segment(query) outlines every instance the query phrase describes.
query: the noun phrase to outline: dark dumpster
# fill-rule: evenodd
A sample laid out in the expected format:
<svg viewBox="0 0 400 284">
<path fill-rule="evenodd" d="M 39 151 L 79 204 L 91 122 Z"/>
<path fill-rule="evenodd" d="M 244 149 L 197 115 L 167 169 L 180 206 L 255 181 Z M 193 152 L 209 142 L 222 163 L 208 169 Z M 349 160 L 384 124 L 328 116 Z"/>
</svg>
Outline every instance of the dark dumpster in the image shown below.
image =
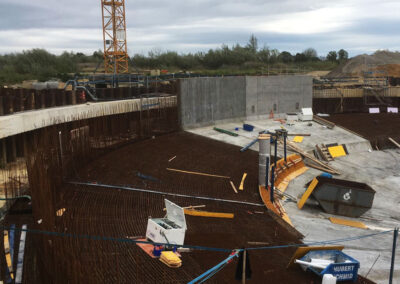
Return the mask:
<svg viewBox="0 0 400 284">
<path fill-rule="evenodd" d="M 360 183 L 351 181 L 336 179 L 319 176 L 318 178 L 318 183 L 312 194 L 316 199 L 325 212 L 333 214 L 351 217 L 359 217 L 372 207 L 375 192 L 371 187 L 364 183 Z"/>
</svg>

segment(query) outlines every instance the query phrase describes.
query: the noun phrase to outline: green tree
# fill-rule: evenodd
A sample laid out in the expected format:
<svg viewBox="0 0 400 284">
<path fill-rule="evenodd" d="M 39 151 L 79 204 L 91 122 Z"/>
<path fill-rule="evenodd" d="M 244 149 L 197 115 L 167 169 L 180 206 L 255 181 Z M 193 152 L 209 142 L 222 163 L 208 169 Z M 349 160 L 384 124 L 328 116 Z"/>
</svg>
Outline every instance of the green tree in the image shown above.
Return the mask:
<svg viewBox="0 0 400 284">
<path fill-rule="evenodd" d="M 280 61 L 284 63 L 289 63 L 293 61 L 293 56 L 291 55 L 292 54 L 286 51 L 283 51 L 283 52 L 279 54 L 278 59 L 278 61 Z"/>
<path fill-rule="evenodd" d="M 251 52 L 255 54 L 257 52 L 258 48 L 258 40 L 253 33 L 250 37 L 249 41 L 247 45 L 247 47 Z"/>
<path fill-rule="evenodd" d="M 337 54 L 336 51 L 330 51 L 327 55 L 326 59 L 333 62 L 336 62 L 337 58 Z"/>
<path fill-rule="evenodd" d="M 318 55 L 316 50 L 313 48 L 307 48 L 307 49 L 303 51 L 303 53 L 308 61 L 314 61 L 318 59 Z"/>
<path fill-rule="evenodd" d="M 343 49 L 340 49 L 338 53 L 339 59 L 339 61 L 344 61 L 348 59 L 348 55 L 349 56 L 347 51 Z"/>
</svg>

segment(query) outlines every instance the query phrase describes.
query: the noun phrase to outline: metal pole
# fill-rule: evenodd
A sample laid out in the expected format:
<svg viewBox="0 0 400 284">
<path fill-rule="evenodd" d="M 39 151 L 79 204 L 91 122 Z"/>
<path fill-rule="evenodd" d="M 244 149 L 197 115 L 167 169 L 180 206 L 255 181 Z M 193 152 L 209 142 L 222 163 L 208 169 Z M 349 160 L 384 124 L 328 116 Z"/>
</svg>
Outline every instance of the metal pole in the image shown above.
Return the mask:
<svg viewBox="0 0 400 284">
<path fill-rule="evenodd" d="M 395 228 L 394 230 L 393 239 L 392 255 L 391 262 L 390 275 L 389 280 L 389 284 L 392 284 L 393 278 L 394 266 L 395 262 L 395 258 L 396 246 L 398 234 L 399 228 Z"/>
<path fill-rule="evenodd" d="M 287 141 L 287 131 L 283 131 L 282 129 L 282 131 L 284 142 L 284 158 L 286 164 L 287 161 L 287 145 L 286 147 Z"/>
<path fill-rule="evenodd" d="M 265 186 L 266 184 L 265 188 L 267 189 L 268 188 L 269 180 L 268 181 L 269 173 L 269 169 L 270 159 L 268 156 L 266 159 L 266 167 Z"/>
<path fill-rule="evenodd" d="M 277 136 L 272 136 L 272 140 L 274 144 L 274 163 L 272 168 L 271 177 L 270 194 L 270 201 L 273 202 L 274 202 L 274 187 L 275 173 L 277 158 Z"/>
<path fill-rule="evenodd" d="M 242 270 L 243 268 L 242 277 L 242 284 L 245 284 L 246 280 L 246 251 L 244 248 L 243 255 L 243 263 Z"/>
</svg>

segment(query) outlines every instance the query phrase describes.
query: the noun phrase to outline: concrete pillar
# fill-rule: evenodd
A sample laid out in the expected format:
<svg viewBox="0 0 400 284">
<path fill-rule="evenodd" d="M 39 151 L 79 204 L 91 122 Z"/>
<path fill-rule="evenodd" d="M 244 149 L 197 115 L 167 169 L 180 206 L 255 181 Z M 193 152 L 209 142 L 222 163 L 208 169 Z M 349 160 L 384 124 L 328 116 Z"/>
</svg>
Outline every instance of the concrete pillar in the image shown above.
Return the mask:
<svg viewBox="0 0 400 284">
<path fill-rule="evenodd" d="M 57 94 L 54 89 L 52 89 L 49 91 L 50 95 L 50 103 L 51 101 L 50 105 L 51 107 L 55 107 L 57 105 L 56 100 L 56 96 Z"/>
<path fill-rule="evenodd" d="M 41 103 L 41 107 L 42 109 L 46 108 L 46 94 L 44 90 L 40 90 L 42 91 L 38 91 L 40 98 Z"/>
<path fill-rule="evenodd" d="M 15 136 L 16 146 L 16 157 L 21 158 L 19 157 L 24 157 L 24 145 L 23 134 L 20 134 Z"/>
<path fill-rule="evenodd" d="M 6 139 L 7 157 L 7 161 L 8 163 L 13 162 L 15 162 L 17 157 L 17 150 L 15 136 L 12 136 L 7 138 Z"/>
<path fill-rule="evenodd" d="M 77 102 L 76 97 L 76 91 L 74 88 L 71 93 L 72 97 L 72 105 L 76 105 Z"/>
<path fill-rule="evenodd" d="M 67 91 L 63 90 L 61 92 L 61 105 L 63 106 L 67 105 L 66 92 Z"/>
<path fill-rule="evenodd" d="M 6 166 L 7 162 L 7 152 L 6 141 L 5 139 L 1 139 L 0 142 L 0 167 L 3 168 Z"/>
<path fill-rule="evenodd" d="M 259 185 L 264 186 L 266 186 L 266 181 L 269 180 L 269 176 L 270 156 L 270 135 L 268 134 L 261 134 L 259 137 Z M 268 170 L 268 179 L 267 176 L 267 168 Z"/>
<path fill-rule="evenodd" d="M 3 104 L 4 99 L 3 96 L 0 96 L 0 116 L 4 115 L 4 102 Z"/>
<path fill-rule="evenodd" d="M 28 100 L 27 107 L 28 110 L 32 110 L 35 109 L 35 93 L 33 91 L 29 90 Z"/>
<path fill-rule="evenodd" d="M 25 102 L 24 89 L 20 88 L 22 89 L 19 89 L 19 97 L 18 99 L 19 103 L 19 107 L 20 111 L 24 111 L 25 109 Z"/>
<path fill-rule="evenodd" d="M 23 139 L 23 156 L 26 158 L 28 154 L 28 141 L 29 141 L 28 137 L 29 133 L 26 133 L 26 132 L 22 134 L 23 136 L 22 141 Z"/>
</svg>

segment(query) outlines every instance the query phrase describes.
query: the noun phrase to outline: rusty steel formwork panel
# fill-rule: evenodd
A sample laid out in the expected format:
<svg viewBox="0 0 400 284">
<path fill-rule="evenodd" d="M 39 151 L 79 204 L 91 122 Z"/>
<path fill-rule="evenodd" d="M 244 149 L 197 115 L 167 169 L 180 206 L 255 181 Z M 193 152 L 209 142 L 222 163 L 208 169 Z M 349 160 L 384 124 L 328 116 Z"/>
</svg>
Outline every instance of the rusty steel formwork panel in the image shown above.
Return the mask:
<svg viewBox="0 0 400 284">
<path fill-rule="evenodd" d="M 359 217 L 372 207 L 375 191 L 368 184 L 338 179 L 328 178 L 319 176 L 317 177 L 318 183 L 312 194 L 317 200 L 323 209 L 328 213 L 351 217 Z"/>
</svg>

